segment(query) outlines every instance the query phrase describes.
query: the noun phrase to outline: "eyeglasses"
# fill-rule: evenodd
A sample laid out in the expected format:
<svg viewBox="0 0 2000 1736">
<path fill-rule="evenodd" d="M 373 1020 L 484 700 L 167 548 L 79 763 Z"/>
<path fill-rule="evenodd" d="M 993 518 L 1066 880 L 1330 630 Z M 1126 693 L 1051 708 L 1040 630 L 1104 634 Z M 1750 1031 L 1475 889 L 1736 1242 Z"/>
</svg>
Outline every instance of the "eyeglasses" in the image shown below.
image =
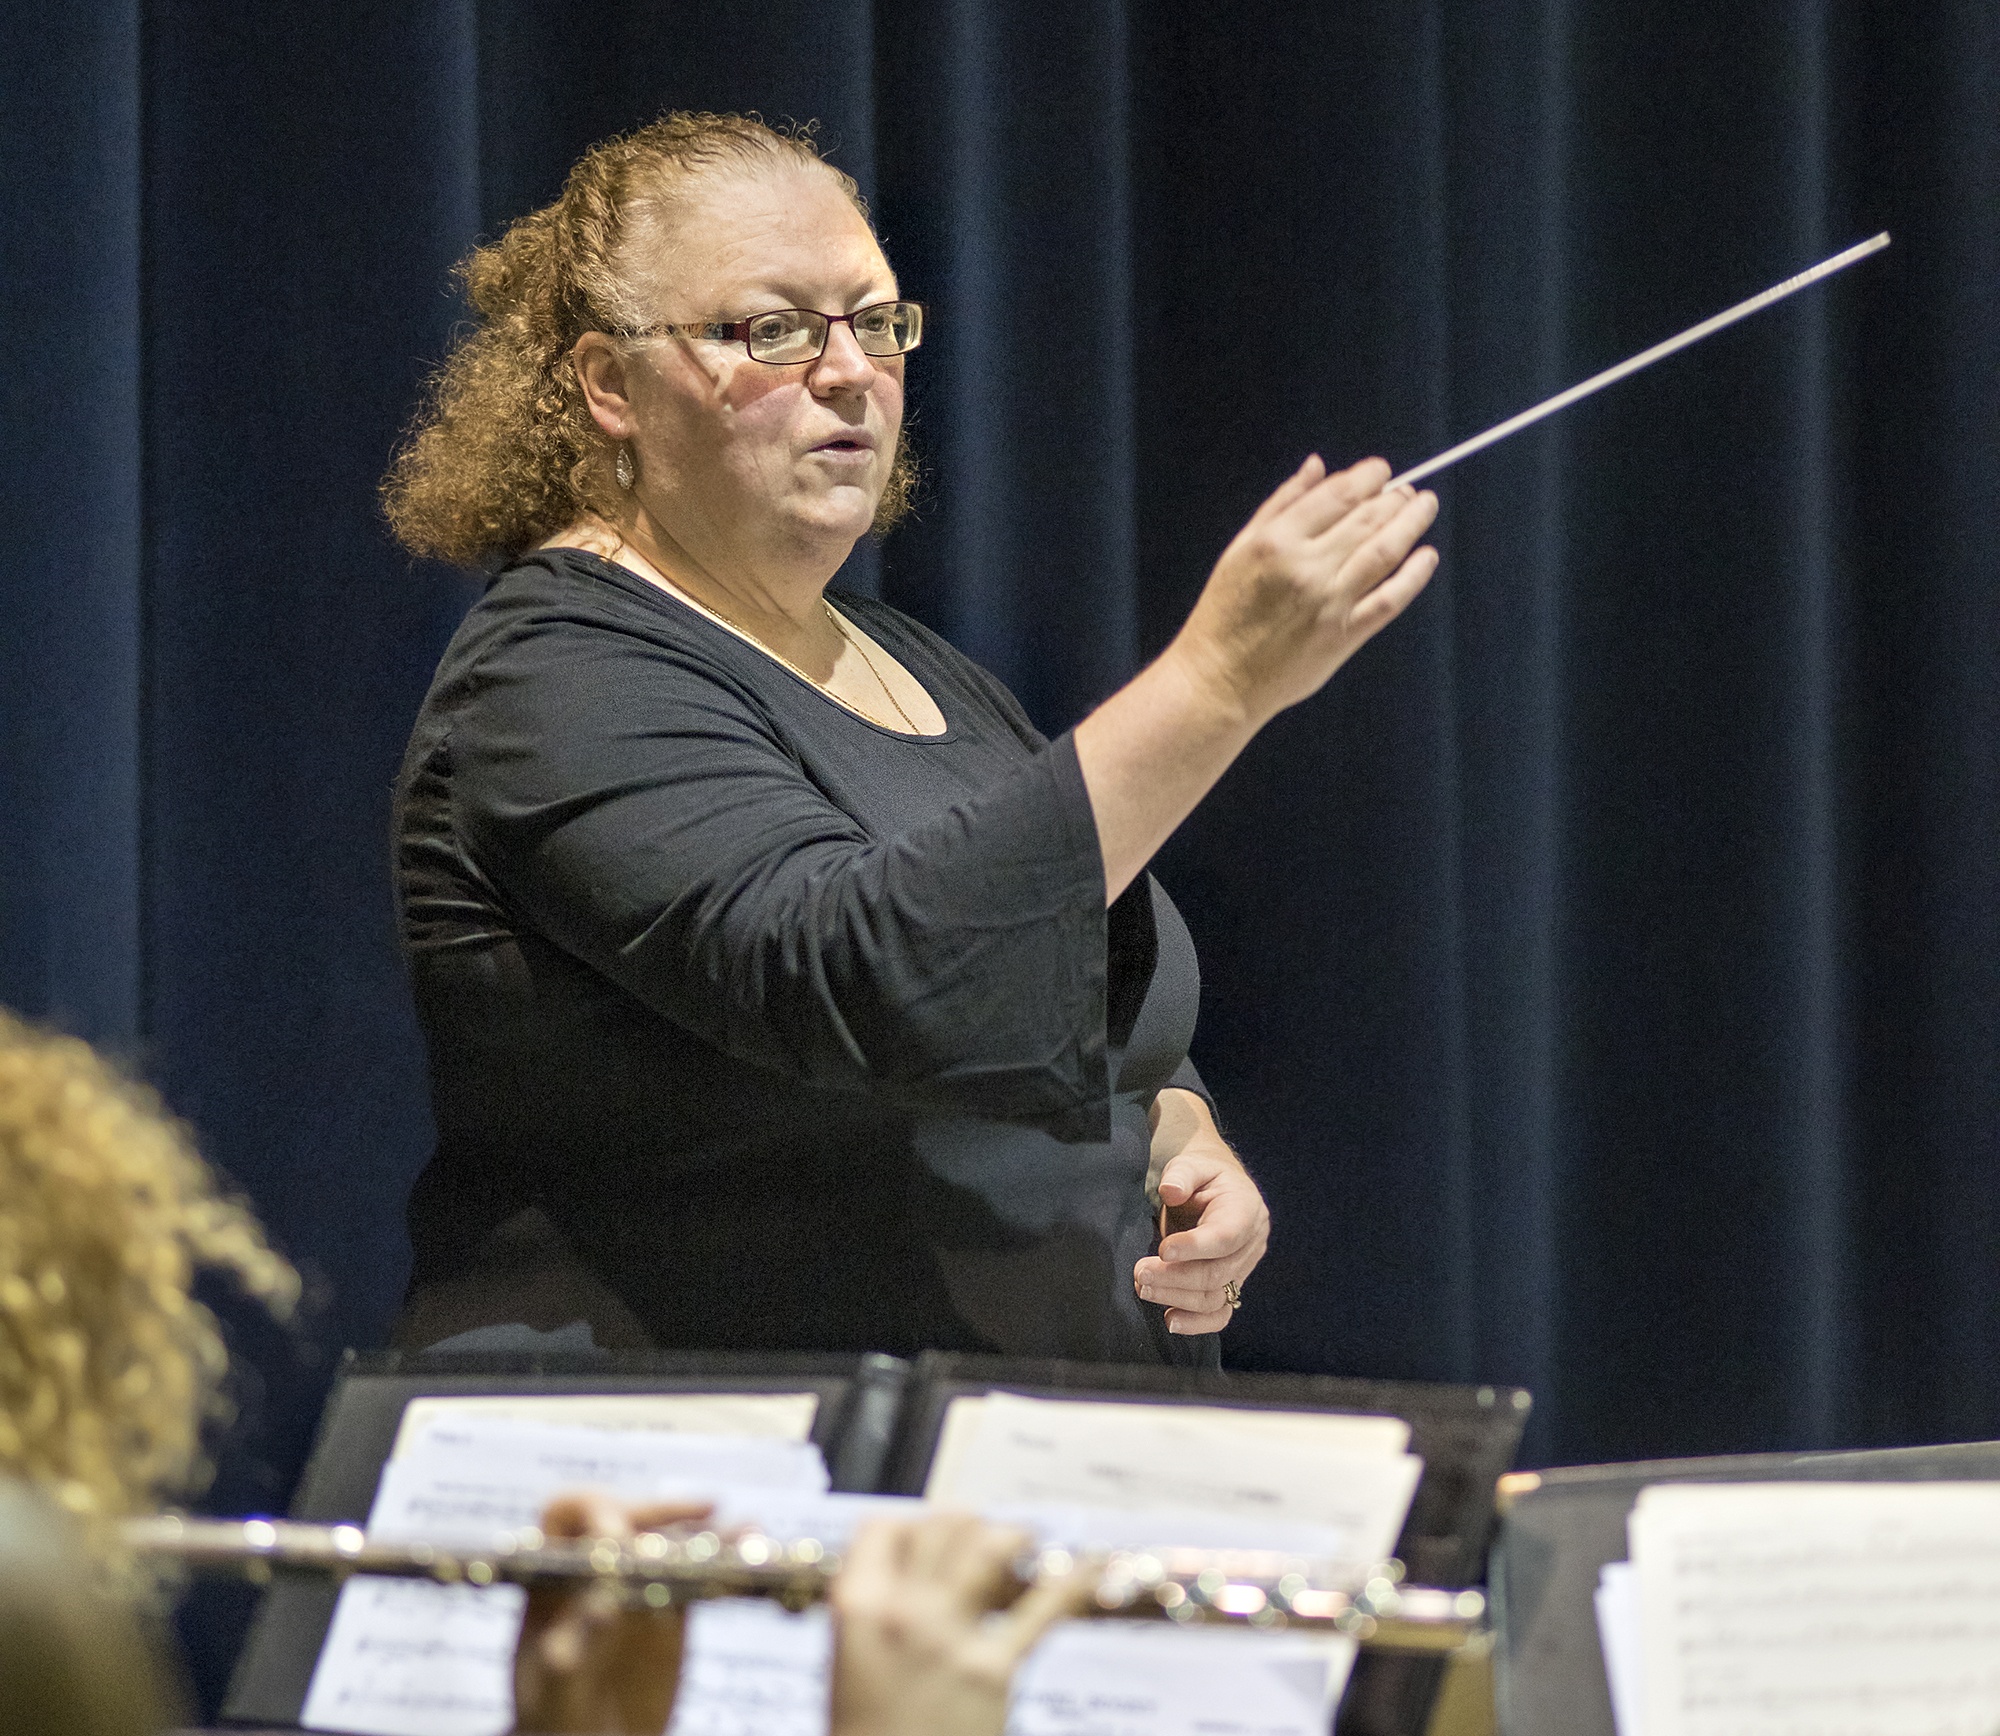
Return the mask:
<svg viewBox="0 0 2000 1736">
<path fill-rule="evenodd" d="M 924 305 L 906 300 L 878 303 L 845 315 L 795 308 L 772 310 L 741 321 L 667 324 L 625 329 L 621 335 L 632 338 L 676 336 L 743 342 L 752 358 L 775 366 L 813 361 L 823 355 L 833 323 L 847 323 L 863 353 L 882 358 L 912 351 L 921 344 Z"/>
</svg>

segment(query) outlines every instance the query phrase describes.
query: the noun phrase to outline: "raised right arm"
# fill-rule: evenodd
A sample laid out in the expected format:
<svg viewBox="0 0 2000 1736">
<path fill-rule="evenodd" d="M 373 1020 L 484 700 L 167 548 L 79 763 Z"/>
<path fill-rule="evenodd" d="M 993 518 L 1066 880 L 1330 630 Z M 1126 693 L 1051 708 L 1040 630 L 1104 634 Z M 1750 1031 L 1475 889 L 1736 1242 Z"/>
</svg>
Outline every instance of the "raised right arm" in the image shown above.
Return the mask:
<svg viewBox="0 0 2000 1736">
<path fill-rule="evenodd" d="M 1394 619 L 1421 590 L 1437 566 L 1435 550 L 1412 548 L 1437 515 L 1436 496 L 1402 489 L 1385 493 L 1390 467 L 1376 458 L 1330 476 L 1315 455 L 1271 496 L 1225 549 L 1187 622 L 1159 658 L 1078 725 L 1074 738 L 1104 857 L 1107 899 L 1115 899 L 1201 801 L 1261 727 L 1280 711 L 1312 695 L 1368 639 Z"/>
</svg>

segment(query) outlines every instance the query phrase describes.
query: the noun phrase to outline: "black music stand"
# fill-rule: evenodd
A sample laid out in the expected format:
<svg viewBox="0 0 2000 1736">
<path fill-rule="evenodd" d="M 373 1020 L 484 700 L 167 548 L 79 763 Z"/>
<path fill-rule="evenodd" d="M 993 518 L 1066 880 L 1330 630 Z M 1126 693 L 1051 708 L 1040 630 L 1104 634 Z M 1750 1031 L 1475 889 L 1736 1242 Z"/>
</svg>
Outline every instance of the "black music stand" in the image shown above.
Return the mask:
<svg viewBox="0 0 2000 1736">
<path fill-rule="evenodd" d="M 1424 1459 L 1424 1470 L 1397 1550 L 1414 1581 L 1456 1589 L 1479 1583 L 1495 1518 L 1494 1485 L 1511 1464 L 1529 1411 L 1529 1395 L 1520 1389 L 1015 1359 L 930 1352 L 921 1356 L 907 1394 L 883 1489 L 892 1493 L 921 1494 L 949 1402 L 998 1389 L 1033 1397 L 1157 1404 L 1179 1403 L 1399 1416 L 1411 1425 L 1410 1450 Z M 1360 1657 L 1343 1698 L 1336 1726 L 1339 1736 L 1421 1736 L 1445 1668 L 1441 1659 L 1371 1653 Z"/>
<path fill-rule="evenodd" d="M 910 1365 L 886 1355 L 771 1355 L 637 1351 L 348 1353 L 344 1358 L 289 1514 L 295 1519 L 320 1522 L 365 1520 L 404 1411 L 413 1398 L 485 1395 L 814 1393 L 819 1401 L 811 1439 L 822 1448 L 834 1490 L 871 1493 L 881 1481 Z M 295 1726 L 332 1616 L 337 1586 L 282 1580 L 265 1593 L 230 1684 L 221 1715 L 236 1723 Z"/>
<path fill-rule="evenodd" d="M 1743 1455 L 1550 1469 L 1506 1501 L 1490 1571 L 1497 1637 L 1494 1662 L 1501 1736 L 1538 1736 L 1557 1730 L 1568 1736 L 1616 1736 L 1593 1599 L 1603 1566 L 1627 1559 L 1626 1521 L 1644 1487 L 1663 1482 L 1986 1480 L 2000 1478 L 2000 1443 L 1989 1442 L 1851 1452 Z"/>
</svg>

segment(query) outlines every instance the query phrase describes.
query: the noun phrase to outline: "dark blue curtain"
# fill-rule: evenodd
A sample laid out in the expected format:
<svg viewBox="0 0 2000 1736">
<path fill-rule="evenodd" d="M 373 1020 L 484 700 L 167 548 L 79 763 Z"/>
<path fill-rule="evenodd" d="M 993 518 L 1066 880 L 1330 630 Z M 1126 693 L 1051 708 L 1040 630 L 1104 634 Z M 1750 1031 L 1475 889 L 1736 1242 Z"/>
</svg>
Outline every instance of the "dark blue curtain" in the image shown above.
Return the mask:
<svg viewBox="0 0 2000 1736">
<path fill-rule="evenodd" d="M 1536 1391 L 1538 1461 L 2000 1434 L 2000 219 L 2000 15 L 1988 0 L 1782 0 L 1645 9 L 1605 0 L 1270 0 L 1260 7 L 992 0 L 296 3 L 52 0 L 13 12 L 0 73 L 0 494 L 9 520 L 0 665 L 0 999 L 109 1044 L 155 1080 L 316 1281 L 313 1310 L 291 1335 L 235 1315 L 245 1416 L 225 1448 L 218 1504 L 282 1503 L 339 1346 L 380 1341 L 403 1283 L 402 1197 L 429 1139 L 418 1054 L 393 946 L 385 867 L 386 793 L 406 726 L 468 588 L 395 552 L 374 514 L 372 484 L 458 314 L 447 269 L 478 238 L 552 195 L 583 144 L 674 105 L 807 117 L 868 192 L 904 284 L 935 305 L 935 337 L 913 367 L 914 433 L 930 475 L 924 516 L 852 571 L 999 669 L 1049 729 L 1063 728 L 1167 640 L 1234 527 L 1307 450 L 1412 460 L 1879 227 L 1897 233 L 1889 254 L 1445 478 L 1444 574 L 1410 616 L 1256 744 L 1159 864 L 1202 944 L 1207 998 L 1196 1050 L 1278 1219 L 1273 1251 L 1227 1344 L 1234 1365 L 1523 1382 Z"/>
</svg>

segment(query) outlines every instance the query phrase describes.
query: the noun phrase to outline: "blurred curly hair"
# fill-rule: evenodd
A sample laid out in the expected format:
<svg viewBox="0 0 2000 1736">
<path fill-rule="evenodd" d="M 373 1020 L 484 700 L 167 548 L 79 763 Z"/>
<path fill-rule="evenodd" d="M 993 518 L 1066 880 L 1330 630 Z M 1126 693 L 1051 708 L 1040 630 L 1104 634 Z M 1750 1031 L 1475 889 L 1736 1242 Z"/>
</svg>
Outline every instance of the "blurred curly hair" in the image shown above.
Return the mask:
<svg viewBox="0 0 2000 1736">
<path fill-rule="evenodd" d="M 644 282 L 649 263 L 660 259 L 674 199 L 703 174 L 782 164 L 806 164 L 831 175 L 866 221 L 868 210 L 855 181 L 820 157 L 811 126 L 774 128 L 755 115 L 676 112 L 592 147 L 575 165 L 558 200 L 515 221 L 495 243 L 477 248 L 458 268 L 476 319 L 428 385 L 426 395 L 381 486 L 383 509 L 396 536 L 410 551 L 469 568 L 489 568 L 526 551 L 589 512 L 616 522 L 615 447 L 591 418 L 570 352 L 583 332 L 644 325 L 653 318 Z M 900 443 L 874 522 L 879 535 L 908 512 L 917 477 L 906 440 Z"/>
<path fill-rule="evenodd" d="M 200 1488 L 211 1472 L 202 1455 L 203 1424 L 228 1414 L 222 1391 L 227 1355 L 214 1316 L 190 1294 L 197 1267 L 220 1268 L 282 1318 L 300 1296 L 297 1273 L 271 1247 L 245 1204 L 219 1194 L 216 1178 L 151 1092 L 121 1076 L 84 1042 L 35 1028 L 0 1008 L 0 1469 L 43 1487 L 78 1518 L 113 1571 L 119 1566 L 110 1531 L 116 1521 Z"/>
</svg>

